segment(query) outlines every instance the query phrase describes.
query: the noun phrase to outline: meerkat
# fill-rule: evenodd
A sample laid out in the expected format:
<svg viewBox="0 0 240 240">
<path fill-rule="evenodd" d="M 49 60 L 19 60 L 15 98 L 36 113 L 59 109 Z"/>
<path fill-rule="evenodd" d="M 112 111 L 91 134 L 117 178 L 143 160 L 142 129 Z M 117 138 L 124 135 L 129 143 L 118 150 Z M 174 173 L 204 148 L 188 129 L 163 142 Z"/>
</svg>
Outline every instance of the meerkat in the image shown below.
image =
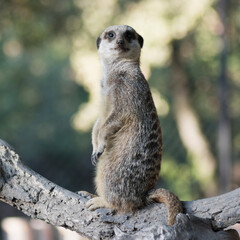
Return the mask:
<svg viewBox="0 0 240 240">
<path fill-rule="evenodd" d="M 133 212 L 148 204 L 153 201 L 166 203 L 168 210 L 168 224 L 171 225 L 175 223 L 177 214 L 182 212 L 182 205 L 179 199 L 172 193 L 165 189 L 155 189 L 159 175 L 161 163 L 162 147 L 162 137 L 160 123 L 150 90 L 148 83 L 145 78 L 140 69 L 140 55 L 144 40 L 132 27 L 125 25 L 117 25 L 106 28 L 97 40 L 97 46 L 100 58 L 102 69 L 100 114 L 92 130 L 92 141 L 93 147 L 92 162 L 96 167 L 96 174 L 95 181 L 96 191 L 98 195 L 89 200 L 85 205 L 91 210 L 103 207 L 115 209 L 117 212 L 124 213 Z"/>
</svg>

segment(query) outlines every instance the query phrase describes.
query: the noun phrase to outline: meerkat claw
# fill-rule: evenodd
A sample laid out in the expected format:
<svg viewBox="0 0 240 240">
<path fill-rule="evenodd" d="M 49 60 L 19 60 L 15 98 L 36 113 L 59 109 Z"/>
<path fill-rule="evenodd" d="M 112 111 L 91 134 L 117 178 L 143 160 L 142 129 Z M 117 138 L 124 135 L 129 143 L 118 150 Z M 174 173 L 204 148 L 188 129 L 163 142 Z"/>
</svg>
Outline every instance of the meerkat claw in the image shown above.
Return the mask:
<svg viewBox="0 0 240 240">
<path fill-rule="evenodd" d="M 90 193 L 86 191 L 77 191 L 76 193 L 81 196 L 86 198 L 90 198 L 91 196 L 91 198 L 98 197 L 94 194 Z"/>
<path fill-rule="evenodd" d="M 93 198 L 89 200 L 88 201 L 86 204 L 86 206 L 89 210 L 93 211 L 99 208 L 105 208 L 107 207 L 105 203 L 101 197 L 96 197 L 94 198 Z"/>
<path fill-rule="evenodd" d="M 96 152 L 98 153 L 93 153 L 91 157 L 91 161 L 94 166 L 96 165 L 97 161 L 102 154 L 104 152 Z"/>
<path fill-rule="evenodd" d="M 91 159 L 92 166 L 93 164 L 95 167 L 97 160 L 97 156 L 96 153 L 92 154 Z"/>
</svg>

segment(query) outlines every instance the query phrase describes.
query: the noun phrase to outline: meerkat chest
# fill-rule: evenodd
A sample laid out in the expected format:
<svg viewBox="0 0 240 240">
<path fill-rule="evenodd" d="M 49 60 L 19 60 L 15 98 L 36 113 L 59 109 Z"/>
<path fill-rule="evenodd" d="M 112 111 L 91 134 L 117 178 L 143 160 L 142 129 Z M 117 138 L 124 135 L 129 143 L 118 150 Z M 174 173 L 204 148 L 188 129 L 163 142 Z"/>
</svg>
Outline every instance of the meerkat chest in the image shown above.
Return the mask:
<svg viewBox="0 0 240 240">
<path fill-rule="evenodd" d="M 111 92 L 109 88 L 109 87 L 104 86 L 106 87 L 104 87 L 102 88 L 101 93 L 101 108 L 102 110 L 101 115 L 103 119 L 107 117 L 110 113 L 112 110 L 112 109 Z"/>
</svg>

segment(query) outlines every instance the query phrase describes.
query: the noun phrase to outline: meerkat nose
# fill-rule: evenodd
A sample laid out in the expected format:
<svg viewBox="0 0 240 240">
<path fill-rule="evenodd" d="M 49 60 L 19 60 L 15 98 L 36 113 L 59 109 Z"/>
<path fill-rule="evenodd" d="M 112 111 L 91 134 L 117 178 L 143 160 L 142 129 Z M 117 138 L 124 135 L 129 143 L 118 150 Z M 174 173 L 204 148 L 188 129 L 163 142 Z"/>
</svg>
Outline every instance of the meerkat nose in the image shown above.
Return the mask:
<svg viewBox="0 0 240 240">
<path fill-rule="evenodd" d="M 117 40 L 117 44 L 120 46 L 122 46 L 124 43 L 123 38 L 122 40 L 121 38 Z"/>
</svg>

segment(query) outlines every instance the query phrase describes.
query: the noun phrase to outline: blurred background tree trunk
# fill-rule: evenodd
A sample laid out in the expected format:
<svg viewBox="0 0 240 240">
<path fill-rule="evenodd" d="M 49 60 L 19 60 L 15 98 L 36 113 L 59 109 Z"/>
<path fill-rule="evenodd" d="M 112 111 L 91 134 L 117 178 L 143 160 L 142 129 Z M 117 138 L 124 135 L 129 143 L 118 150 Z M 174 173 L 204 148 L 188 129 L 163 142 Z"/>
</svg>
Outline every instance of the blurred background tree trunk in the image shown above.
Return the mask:
<svg viewBox="0 0 240 240">
<path fill-rule="evenodd" d="M 174 40 L 172 43 L 172 57 L 171 61 L 172 69 L 172 90 L 173 104 L 174 112 L 180 136 L 183 143 L 187 150 L 189 158 L 194 168 L 197 175 L 196 177 L 200 182 L 201 191 L 203 192 L 205 196 L 211 196 L 217 193 L 217 185 L 215 179 L 216 165 L 216 161 L 210 149 L 208 141 L 201 129 L 199 119 L 193 107 L 192 107 L 188 89 L 189 83 L 187 75 L 181 62 L 182 62 L 180 50 L 181 40 Z"/>
<path fill-rule="evenodd" d="M 224 0 L 219 0 L 218 5 L 218 10 L 220 22 L 220 40 L 221 44 L 220 55 L 220 65 L 219 88 L 219 117 L 218 140 L 218 147 L 219 169 L 219 189 L 221 193 L 226 192 L 230 189 L 231 173 L 231 127 L 229 115 L 228 88 L 227 65 L 228 46 L 227 39 L 227 16 L 228 2 L 230 1 Z"/>
</svg>

